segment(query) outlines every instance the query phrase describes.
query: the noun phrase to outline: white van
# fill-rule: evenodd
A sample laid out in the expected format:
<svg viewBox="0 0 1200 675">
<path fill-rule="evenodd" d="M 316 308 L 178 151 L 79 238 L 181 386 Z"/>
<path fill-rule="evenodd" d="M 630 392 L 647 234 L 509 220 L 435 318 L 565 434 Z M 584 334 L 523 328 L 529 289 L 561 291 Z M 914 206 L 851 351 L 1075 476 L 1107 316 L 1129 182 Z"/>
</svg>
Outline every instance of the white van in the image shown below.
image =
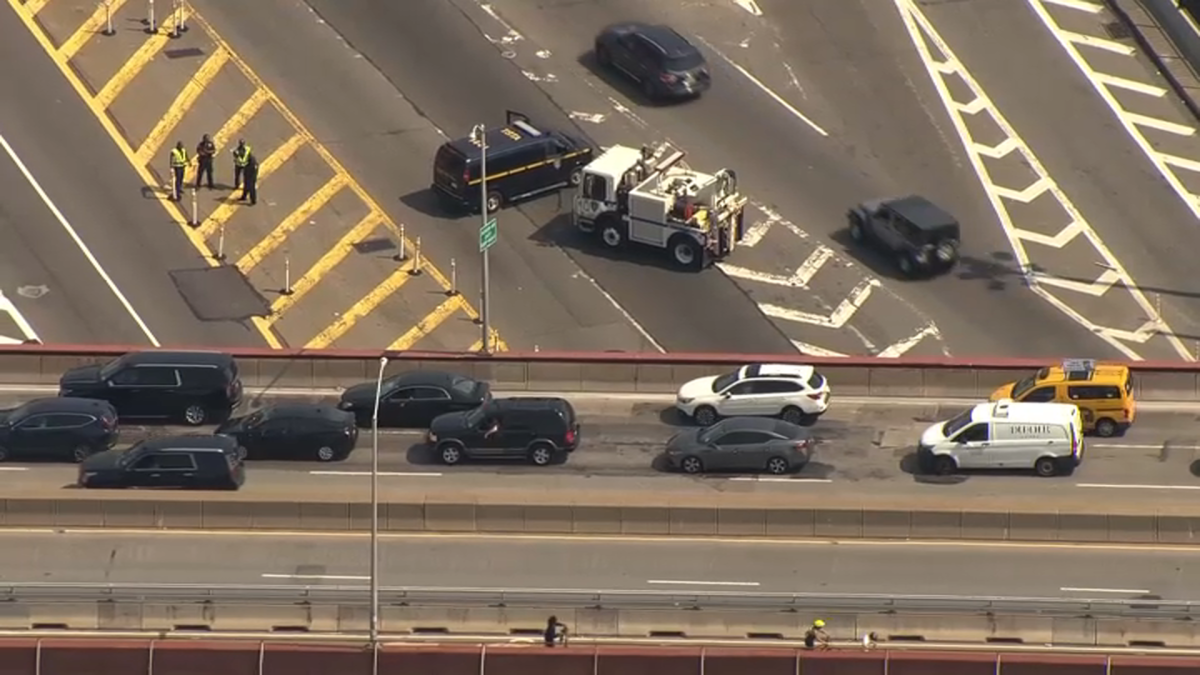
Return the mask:
<svg viewBox="0 0 1200 675">
<path fill-rule="evenodd" d="M 1008 398 L 1000 401 L 980 404 L 947 421 L 931 426 L 922 434 L 918 448 L 918 460 L 922 471 L 948 475 L 962 469 L 1004 469 L 1009 470 L 1032 469 L 1040 476 L 1051 476 L 1070 471 L 1081 462 L 1084 449 L 1081 414 L 1075 404 L 1015 402 Z"/>
</svg>

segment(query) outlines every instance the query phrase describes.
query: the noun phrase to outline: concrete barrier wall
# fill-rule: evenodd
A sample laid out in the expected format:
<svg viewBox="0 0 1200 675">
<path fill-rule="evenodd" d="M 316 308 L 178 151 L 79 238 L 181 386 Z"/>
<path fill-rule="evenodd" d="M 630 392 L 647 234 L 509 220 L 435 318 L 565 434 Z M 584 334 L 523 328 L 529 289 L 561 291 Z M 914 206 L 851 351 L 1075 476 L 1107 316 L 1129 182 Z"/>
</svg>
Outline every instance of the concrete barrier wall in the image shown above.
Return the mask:
<svg viewBox="0 0 1200 675">
<path fill-rule="evenodd" d="M 395 362 L 389 367 L 394 371 L 424 368 L 451 370 L 489 381 L 500 390 L 593 391 L 673 393 L 684 381 L 751 362 L 790 362 L 815 364 L 827 375 L 840 395 L 951 398 L 981 398 L 998 386 L 1023 376 L 1048 363 L 1040 359 L 833 358 L 777 355 L 641 354 L 619 353 L 504 353 L 489 357 L 463 353 L 322 351 L 241 349 L 233 352 L 238 357 L 244 383 L 252 387 L 289 387 L 312 388 L 341 387 L 375 378 L 380 356 L 386 355 Z M 57 384 L 60 373 L 72 366 L 100 362 L 140 347 L 51 346 L 0 346 L 0 384 Z M 1200 401 L 1200 364 L 1179 362 L 1130 362 L 1136 374 L 1137 395 L 1144 400 Z"/>
<path fill-rule="evenodd" d="M 786 649 L 627 647 L 572 647 L 551 649 L 510 646 L 387 646 L 379 652 L 379 672 L 391 675 L 527 675 L 534 672 L 567 675 L 1066 675 L 1182 675 L 1200 669 L 1200 659 L 1141 656 L 977 653 L 891 650 L 808 652 Z M 51 640 L 0 641 L 0 671 L 33 675 L 188 675 L 219 672 L 225 675 L 367 675 L 372 672 L 370 650 L 359 646 L 218 641 Z"/>
<path fill-rule="evenodd" d="M 1101 513 L 868 510 L 856 508 L 749 508 L 646 506 L 582 506 L 428 503 L 381 503 L 381 529 L 393 532 L 539 533 L 544 534 L 799 537 L 942 540 L 1043 541 L 1190 544 L 1200 540 L 1200 515 L 1184 515 L 1179 512 L 1139 515 L 1106 515 Z M 239 530 L 367 531 L 370 520 L 370 503 L 319 503 L 213 500 L 185 501 L 123 498 L 118 494 L 110 498 L 0 499 L 0 527 L 149 528 Z"/>
</svg>

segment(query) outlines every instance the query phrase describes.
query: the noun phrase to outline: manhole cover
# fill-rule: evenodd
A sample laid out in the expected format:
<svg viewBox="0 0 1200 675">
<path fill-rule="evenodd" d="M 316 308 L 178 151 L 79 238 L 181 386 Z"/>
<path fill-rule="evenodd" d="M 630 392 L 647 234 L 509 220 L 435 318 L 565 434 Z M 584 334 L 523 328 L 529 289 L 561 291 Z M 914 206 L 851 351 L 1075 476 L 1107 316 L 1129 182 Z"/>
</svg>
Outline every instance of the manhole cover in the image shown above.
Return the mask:
<svg viewBox="0 0 1200 675">
<path fill-rule="evenodd" d="M 1104 24 L 1105 32 L 1113 39 L 1127 39 L 1132 37 L 1132 32 L 1128 26 L 1121 22 L 1115 21 Z"/>
<path fill-rule="evenodd" d="M 39 285 L 35 286 L 22 286 L 17 289 L 17 293 L 19 296 L 31 299 L 37 299 L 49 293 L 49 288 L 44 285 Z"/>
</svg>

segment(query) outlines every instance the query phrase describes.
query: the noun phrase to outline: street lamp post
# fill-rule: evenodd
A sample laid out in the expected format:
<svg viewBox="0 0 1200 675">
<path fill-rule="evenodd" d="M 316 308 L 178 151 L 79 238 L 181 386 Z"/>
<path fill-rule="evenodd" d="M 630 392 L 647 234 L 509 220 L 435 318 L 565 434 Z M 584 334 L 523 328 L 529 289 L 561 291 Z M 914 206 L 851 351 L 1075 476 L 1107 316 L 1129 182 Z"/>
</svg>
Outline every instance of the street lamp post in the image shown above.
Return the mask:
<svg viewBox="0 0 1200 675">
<path fill-rule="evenodd" d="M 490 290 L 489 246 L 484 246 L 482 241 L 483 233 L 488 227 L 490 211 L 489 210 L 487 182 L 487 154 L 486 131 L 485 125 L 480 124 L 475 126 L 472 131 L 473 140 L 478 144 L 481 150 L 480 166 L 481 204 L 481 253 L 482 275 L 481 297 L 482 353 L 491 354 L 490 304 L 489 300 Z"/>
<path fill-rule="evenodd" d="M 389 359 L 383 355 L 380 359 L 372 419 L 372 453 L 370 497 L 371 506 L 370 556 L 369 573 L 370 595 L 369 623 L 370 644 L 372 652 L 372 675 L 378 675 L 379 627 L 379 577 L 378 568 L 379 554 L 378 545 L 379 523 L 378 483 L 379 461 L 379 423 L 378 416 L 380 404 L 383 375 Z"/>
</svg>

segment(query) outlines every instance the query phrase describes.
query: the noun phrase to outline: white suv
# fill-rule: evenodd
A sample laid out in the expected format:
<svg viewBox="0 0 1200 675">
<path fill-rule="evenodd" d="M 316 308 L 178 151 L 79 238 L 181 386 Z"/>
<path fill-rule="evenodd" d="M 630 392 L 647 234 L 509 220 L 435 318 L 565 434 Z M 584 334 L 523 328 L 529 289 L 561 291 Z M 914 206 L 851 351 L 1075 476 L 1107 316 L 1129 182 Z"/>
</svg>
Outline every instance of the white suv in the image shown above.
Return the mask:
<svg viewBox="0 0 1200 675">
<path fill-rule="evenodd" d="M 711 426 L 722 417 L 743 416 L 777 416 L 788 422 L 805 425 L 813 424 L 829 407 L 830 390 L 827 380 L 811 366 L 779 364 L 751 364 L 724 375 L 699 378 L 686 383 L 678 390 L 676 408 L 702 426 Z"/>
</svg>

